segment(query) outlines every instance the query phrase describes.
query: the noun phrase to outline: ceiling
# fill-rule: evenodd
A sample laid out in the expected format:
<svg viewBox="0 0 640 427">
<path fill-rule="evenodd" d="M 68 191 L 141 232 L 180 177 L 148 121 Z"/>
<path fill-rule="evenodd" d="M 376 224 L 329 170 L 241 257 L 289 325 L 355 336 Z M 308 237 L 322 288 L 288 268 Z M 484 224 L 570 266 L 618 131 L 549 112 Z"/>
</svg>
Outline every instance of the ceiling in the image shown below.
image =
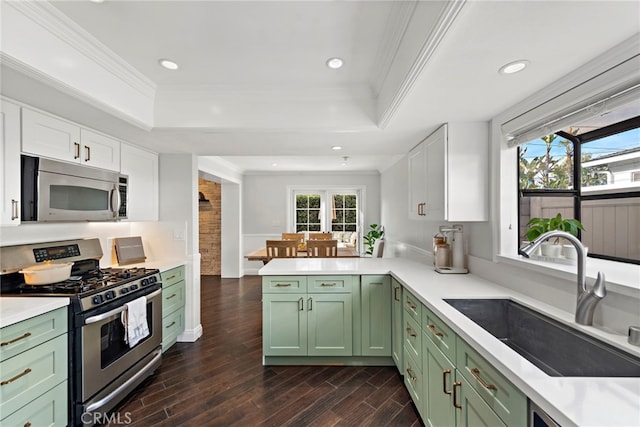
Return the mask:
<svg viewBox="0 0 640 427">
<path fill-rule="evenodd" d="M 486 121 L 640 31 L 640 2 L 632 1 L 399 1 L 137 1 L 107 0 L 101 3 L 80 0 L 52 2 L 57 10 L 156 85 L 153 127 L 149 131 L 102 113 L 62 95 L 41 96 L 48 89 L 10 71 L 3 75 L 3 93 L 139 144 L 161 152 L 191 152 L 204 156 L 220 156 L 242 171 L 381 171 L 395 162 L 439 125 L 448 121 Z M 497 69 L 515 59 L 527 59 L 531 64 L 519 74 L 501 76 Z M 179 69 L 171 72 L 157 65 L 160 58 L 169 58 L 179 64 Z M 345 66 L 337 70 L 329 69 L 324 62 L 331 57 L 342 57 Z M 344 147 L 338 152 L 332 146 Z"/>
</svg>

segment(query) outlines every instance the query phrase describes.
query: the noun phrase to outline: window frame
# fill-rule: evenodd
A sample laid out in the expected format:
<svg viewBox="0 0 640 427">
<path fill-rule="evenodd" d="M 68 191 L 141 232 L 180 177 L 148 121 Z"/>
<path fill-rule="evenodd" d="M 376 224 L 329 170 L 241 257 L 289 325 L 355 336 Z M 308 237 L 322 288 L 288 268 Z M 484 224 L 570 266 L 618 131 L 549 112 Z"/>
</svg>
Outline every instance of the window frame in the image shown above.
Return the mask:
<svg viewBox="0 0 640 427">
<path fill-rule="evenodd" d="M 521 214 L 521 198 L 526 197 L 573 197 L 573 218 L 581 222 L 583 202 L 594 200 L 610 200 L 640 197 L 640 190 L 632 190 L 594 194 L 582 194 L 582 145 L 591 142 L 634 129 L 640 129 L 640 115 L 632 118 L 577 135 L 573 135 L 563 131 L 553 133 L 559 137 L 569 141 L 573 144 L 573 189 L 520 189 L 520 173 L 519 165 L 522 146 L 517 146 L 517 203 L 518 239 L 520 238 L 519 231 L 524 224 L 520 224 Z M 640 264 L 639 260 L 589 252 L 589 257 L 632 264 Z M 582 233 L 579 229 L 578 238 L 582 241 Z"/>
</svg>

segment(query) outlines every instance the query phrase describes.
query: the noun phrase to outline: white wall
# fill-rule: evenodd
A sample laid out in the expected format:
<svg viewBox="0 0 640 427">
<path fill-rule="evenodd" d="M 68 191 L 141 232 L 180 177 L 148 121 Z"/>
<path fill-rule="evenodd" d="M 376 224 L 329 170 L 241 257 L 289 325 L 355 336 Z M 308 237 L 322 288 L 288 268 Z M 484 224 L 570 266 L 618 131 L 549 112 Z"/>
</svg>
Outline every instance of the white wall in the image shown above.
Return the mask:
<svg viewBox="0 0 640 427">
<path fill-rule="evenodd" d="M 374 222 L 380 224 L 380 175 L 376 172 L 363 173 L 342 174 L 332 173 L 316 173 L 248 174 L 244 176 L 242 188 L 242 210 L 243 250 L 245 254 L 256 250 L 265 245 L 265 240 L 272 238 L 280 238 L 281 232 L 286 232 L 288 227 L 287 220 L 288 188 L 295 185 L 307 187 L 316 186 L 320 189 L 337 186 L 356 186 L 364 188 L 364 207 L 365 213 L 363 227 L 367 227 Z M 262 265 L 259 261 L 244 261 L 244 274 L 255 274 Z"/>
</svg>

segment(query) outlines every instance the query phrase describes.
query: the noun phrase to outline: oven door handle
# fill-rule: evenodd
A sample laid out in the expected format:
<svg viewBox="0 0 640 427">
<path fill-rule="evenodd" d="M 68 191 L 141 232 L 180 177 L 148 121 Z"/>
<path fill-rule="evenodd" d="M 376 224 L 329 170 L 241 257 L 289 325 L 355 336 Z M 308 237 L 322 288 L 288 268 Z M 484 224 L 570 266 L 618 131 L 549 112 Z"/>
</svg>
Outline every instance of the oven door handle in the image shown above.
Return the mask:
<svg viewBox="0 0 640 427">
<path fill-rule="evenodd" d="M 112 392 L 103 398 L 98 401 L 91 404 L 87 406 L 84 412 L 87 413 L 91 413 L 107 404 L 121 393 L 125 389 L 134 382 L 138 380 L 142 376 L 146 375 L 150 369 L 154 366 L 155 362 L 162 357 L 162 353 L 161 349 L 156 350 L 156 354 L 149 363 L 117 388 Z"/>
<path fill-rule="evenodd" d="M 122 306 L 102 314 L 90 317 L 85 320 L 84 324 L 86 325 L 98 322 L 120 313 L 126 310 L 126 305 Z M 161 294 L 162 288 L 150 294 L 146 295 L 148 299 L 150 299 Z"/>
</svg>

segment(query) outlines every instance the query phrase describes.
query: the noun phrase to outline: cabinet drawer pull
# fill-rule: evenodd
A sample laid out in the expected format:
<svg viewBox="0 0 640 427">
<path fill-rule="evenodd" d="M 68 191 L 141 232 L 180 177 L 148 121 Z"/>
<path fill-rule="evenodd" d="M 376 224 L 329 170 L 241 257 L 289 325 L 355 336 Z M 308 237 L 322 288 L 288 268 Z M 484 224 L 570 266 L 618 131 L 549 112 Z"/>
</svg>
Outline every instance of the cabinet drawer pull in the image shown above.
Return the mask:
<svg viewBox="0 0 640 427">
<path fill-rule="evenodd" d="M 299 307 L 299 311 L 303 311 L 304 309 L 303 302 L 304 302 L 302 297 L 300 297 L 299 301 L 298 299 Z"/>
<path fill-rule="evenodd" d="M 440 332 L 436 330 L 436 328 L 434 324 L 429 324 L 428 327 L 429 329 L 433 335 L 438 337 L 441 338 L 444 336 L 443 333 Z"/>
<path fill-rule="evenodd" d="M 25 376 L 31 372 L 33 371 L 29 368 L 27 368 L 21 373 L 8 380 L 7 380 L 0 382 L 0 386 L 8 385 L 9 384 L 15 381 L 20 378 Z"/>
<path fill-rule="evenodd" d="M 336 285 L 336 283 L 321 283 L 321 286 L 324 287 L 335 287 Z"/>
<path fill-rule="evenodd" d="M 173 326 L 173 324 L 174 326 L 176 322 L 174 320 L 173 322 L 165 327 L 166 328 L 168 329 L 169 328 Z"/>
<path fill-rule="evenodd" d="M 415 382 L 417 381 L 417 377 L 414 374 L 411 368 L 409 367 L 407 367 L 406 371 L 412 381 Z"/>
<path fill-rule="evenodd" d="M 19 337 L 12 339 L 12 340 L 0 343 L 0 346 L 4 346 L 12 344 L 20 340 L 27 338 L 31 336 L 31 334 L 30 332 L 26 332 L 25 334 Z"/>
<path fill-rule="evenodd" d="M 33 425 L 29 422 L 26 422 L 23 427 L 30 427 Z"/>
<path fill-rule="evenodd" d="M 406 302 L 406 303 L 409 308 L 413 310 L 414 310 L 418 307 L 412 303 L 408 298 Z"/>
<path fill-rule="evenodd" d="M 76 142 L 74 142 L 75 151 L 74 155 L 74 159 L 78 159 L 80 156 L 80 144 Z"/>
<path fill-rule="evenodd" d="M 11 207 L 11 220 L 14 220 L 19 218 L 19 201 L 14 199 L 12 199 L 11 202 L 12 206 Z"/>
<path fill-rule="evenodd" d="M 177 277 L 176 276 L 176 275 L 173 275 L 169 277 L 164 280 L 168 280 L 166 281 L 171 280 Z"/>
<path fill-rule="evenodd" d="M 451 391 L 447 391 L 446 386 L 446 382 L 447 374 L 448 376 L 451 372 L 451 370 L 449 369 L 447 369 L 443 371 L 442 382 L 443 380 L 443 393 L 449 395 L 453 394 L 452 393 Z"/>
<path fill-rule="evenodd" d="M 172 298 L 177 296 L 175 293 L 171 295 L 166 298 L 166 300 L 168 300 Z"/>
<path fill-rule="evenodd" d="M 91 155 L 90 148 L 89 146 L 85 146 L 86 155 L 85 158 L 85 162 L 87 162 L 91 160 Z"/>
<path fill-rule="evenodd" d="M 279 283 L 275 284 L 275 287 L 289 287 L 292 285 L 289 283 Z"/>
<path fill-rule="evenodd" d="M 412 337 L 416 337 L 417 336 L 415 332 L 413 331 L 411 327 L 407 326 L 406 328 L 406 332 Z"/>
<path fill-rule="evenodd" d="M 453 385 L 453 406 L 458 409 L 462 409 L 462 405 L 458 404 L 457 401 L 457 388 L 462 386 L 460 385 L 462 385 L 461 381 L 456 381 Z"/>
<path fill-rule="evenodd" d="M 477 381 L 485 388 L 489 390 L 492 390 L 497 391 L 497 387 L 496 386 L 492 384 L 488 384 L 480 375 L 480 370 L 477 368 L 472 368 L 470 371 Z"/>
<path fill-rule="evenodd" d="M 394 300 L 396 301 L 400 301 L 400 298 L 398 296 L 398 292 L 400 289 L 400 287 L 398 286 L 394 288 Z"/>
</svg>

